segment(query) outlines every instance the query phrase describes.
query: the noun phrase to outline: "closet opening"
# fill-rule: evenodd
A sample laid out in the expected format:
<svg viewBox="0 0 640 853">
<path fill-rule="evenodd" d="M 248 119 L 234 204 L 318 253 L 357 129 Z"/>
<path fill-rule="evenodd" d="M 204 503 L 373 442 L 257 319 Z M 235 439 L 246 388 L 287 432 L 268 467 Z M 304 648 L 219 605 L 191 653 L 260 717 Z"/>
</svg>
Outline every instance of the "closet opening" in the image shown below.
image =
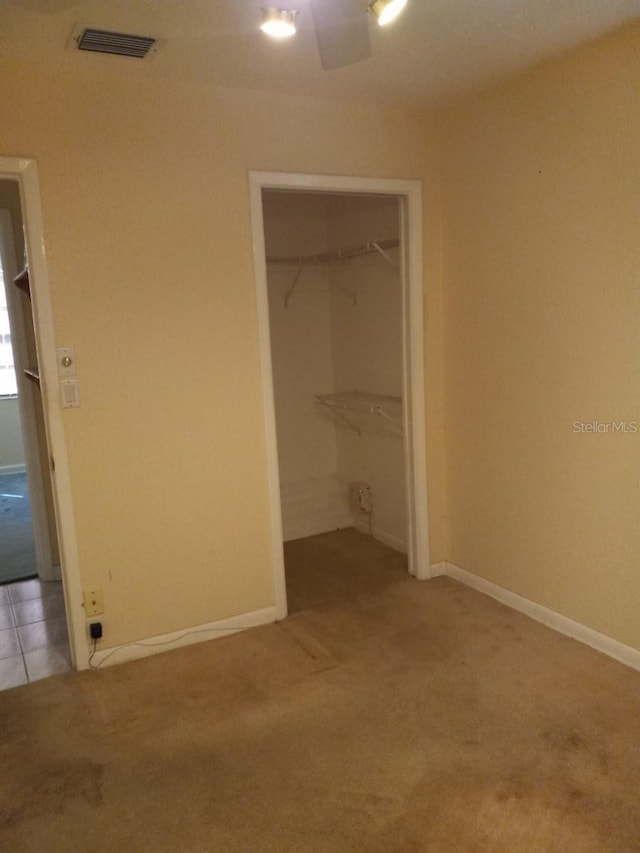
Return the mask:
<svg viewBox="0 0 640 853">
<path fill-rule="evenodd" d="M 400 574 L 429 577 L 424 440 L 420 192 L 419 182 L 252 174 L 252 198 L 270 488 L 275 596 L 278 619 L 297 610 L 341 601 L 390 583 Z"/>
</svg>

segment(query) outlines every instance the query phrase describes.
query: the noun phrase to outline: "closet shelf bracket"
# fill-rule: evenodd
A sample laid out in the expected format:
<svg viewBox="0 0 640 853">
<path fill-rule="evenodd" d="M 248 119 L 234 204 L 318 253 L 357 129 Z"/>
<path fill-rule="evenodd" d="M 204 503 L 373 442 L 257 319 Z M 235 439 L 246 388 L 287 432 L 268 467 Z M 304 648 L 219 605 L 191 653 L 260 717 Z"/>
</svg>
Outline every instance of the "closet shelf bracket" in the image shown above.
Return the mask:
<svg viewBox="0 0 640 853">
<path fill-rule="evenodd" d="M 297 285 L 304 266 L 304 261 L 300 260 L 297 268 L 291 285 L 285 296 L 284 305 L 285 309 L 289 307 L 289 302 L 294 292 Z"/>
<path fill-rule="evenodd" d="M 394 260 L 380 245 L 377 241 L 372 241 L 371 245 L 383 258 L 394 270 L 398 271 L 398 266 Z"/>
</svg>

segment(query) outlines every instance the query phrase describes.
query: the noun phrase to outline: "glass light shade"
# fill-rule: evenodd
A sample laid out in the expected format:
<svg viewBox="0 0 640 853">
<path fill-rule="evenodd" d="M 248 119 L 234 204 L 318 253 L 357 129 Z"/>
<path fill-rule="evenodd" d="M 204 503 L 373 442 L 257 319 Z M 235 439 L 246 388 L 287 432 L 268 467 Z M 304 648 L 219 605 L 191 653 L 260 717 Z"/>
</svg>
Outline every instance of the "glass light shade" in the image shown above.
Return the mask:
<svg viewBox="0 0 640 853">
<path fill-rule="evenodd" d="M 281 10 L 274 7 L 262 8 L 262 21 L 260 28 L 263 32 L 272 37 L 281 39 L 290 37 L 294 35 L 296 31 L 295 21 L 296 11 Z"/>
<path fill-rule="evenodd" d="M 371 10 L 376 17 L 380 26 L 384 26 L 390 23 L 397 18 L 407 4 L 408 0 L 375 0 L 370 7 Z"/>
</svg>

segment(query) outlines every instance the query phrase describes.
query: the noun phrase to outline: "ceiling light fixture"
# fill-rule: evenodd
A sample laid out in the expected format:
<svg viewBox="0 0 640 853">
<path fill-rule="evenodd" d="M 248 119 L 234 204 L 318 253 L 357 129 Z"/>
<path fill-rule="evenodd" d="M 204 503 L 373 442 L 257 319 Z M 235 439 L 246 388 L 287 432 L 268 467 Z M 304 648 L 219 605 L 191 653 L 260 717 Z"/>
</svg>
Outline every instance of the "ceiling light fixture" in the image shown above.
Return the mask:
<svg viewBox="0 0 640 853">
<path fill-rule="evenodd" d="M 390 23 L 397 18 L 407 4 L 407 0 L 374 0 L 369 7 L 371 11 L 375 16 L 380 26 L 384 26 Z"/>
<path fill-rule="evenodd" d="M 281 10 L 275 7 L 262 8 L 262 22 L 259 28 L 270 37 L 281 39 L 291 37 L 296 33 L 295 19 L 297 11 Z"/>
</svg>

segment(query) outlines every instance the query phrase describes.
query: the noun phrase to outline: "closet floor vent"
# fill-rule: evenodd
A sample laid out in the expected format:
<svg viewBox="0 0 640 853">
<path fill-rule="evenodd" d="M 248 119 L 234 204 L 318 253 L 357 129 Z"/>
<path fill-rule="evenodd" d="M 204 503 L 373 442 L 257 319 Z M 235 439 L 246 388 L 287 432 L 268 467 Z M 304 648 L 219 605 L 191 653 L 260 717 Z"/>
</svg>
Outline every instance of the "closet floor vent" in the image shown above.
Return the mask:
<svg viewBox="0 0 640 853">
<path fill-rule="evenodd" d="M 121 33 L 80 26 L 73 31 L 71 44 L 79 50 L 144 59 L 155 52 L 158 46 L 158 39 L 153 37 Z"/>
</svg>

